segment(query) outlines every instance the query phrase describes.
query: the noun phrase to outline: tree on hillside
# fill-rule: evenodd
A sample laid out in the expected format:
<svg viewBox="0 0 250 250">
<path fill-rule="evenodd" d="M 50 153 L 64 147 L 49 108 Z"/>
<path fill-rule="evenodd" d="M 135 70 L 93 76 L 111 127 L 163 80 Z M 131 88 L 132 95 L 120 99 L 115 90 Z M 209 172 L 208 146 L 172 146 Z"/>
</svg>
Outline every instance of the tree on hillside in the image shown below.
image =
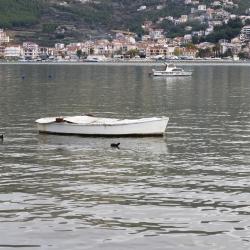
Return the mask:
<svg viewBox="0 0 250 250">
<path fill-rule="evenodd" d="M 220 40 L 223 39 L 230 40 L 235 37 L 239 35 L 241 31 L 241 29 L 243 25 L 240 19 L 235 19 L 237 20 L 231 20 L 227 23 L 229 24 L 224 24 L 223 26 L 215 27 L 215 31 L 207 36 L 206 36 L 205 40 L 212 43 L 216 43 Z"/>
</svg>

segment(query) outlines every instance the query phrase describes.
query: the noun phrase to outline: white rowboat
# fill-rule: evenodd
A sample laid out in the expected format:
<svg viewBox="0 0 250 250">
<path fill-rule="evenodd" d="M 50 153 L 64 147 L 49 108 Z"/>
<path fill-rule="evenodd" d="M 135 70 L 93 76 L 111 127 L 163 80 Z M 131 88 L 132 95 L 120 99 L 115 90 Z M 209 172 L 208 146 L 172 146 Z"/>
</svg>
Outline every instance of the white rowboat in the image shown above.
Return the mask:
<svg viewBox="0 0 250 250">
<path fill-rule="evenodd" d="M 91 136 L 156 136 L 163 135 L 166 129 L 169 118 L 167 117 L 158 117 L 135 119 L 125 119 L 103 118 L 96 117 L 85 115 L 81 116 L 54 117 L 45 118 L 41 118 L 36 120 L 38 131 L 41 133 L 64 134 L 80 135 Z"/>
</svg>

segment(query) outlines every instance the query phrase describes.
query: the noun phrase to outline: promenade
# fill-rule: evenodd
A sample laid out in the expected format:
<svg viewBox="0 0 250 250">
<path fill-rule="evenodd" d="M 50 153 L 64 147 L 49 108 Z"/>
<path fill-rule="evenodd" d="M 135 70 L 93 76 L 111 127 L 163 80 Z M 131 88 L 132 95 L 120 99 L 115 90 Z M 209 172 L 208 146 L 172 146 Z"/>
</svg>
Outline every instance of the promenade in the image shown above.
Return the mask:
<svg viewBox="0 0 250 250">
<path fill-rule="evenodd" d="M 240 60 L 236 61 L 230 60 L 222 60 L 224 59 L 218 60 L 172 60 L 144 60 L 124 59 L 122 60 L 111 60 L 95 62 L 90 62 L 81 60 L 71 61 L 16 61 L 0 61 L 0 64 L 5 65 L 13 65 L 17 64 L 28 65 L 48 65 L 46 64 L 53 65 L 113 65 L 111 66 L 119 65 L 117 66 L 124 65 L 149 65 L 147 66 L 160 65 L 166 63 L 171 63 L 181 65 L 197 65 L 201 66 L 212 65 L 235 65 L 250 66 L 250 60 Z"/>
</svg>

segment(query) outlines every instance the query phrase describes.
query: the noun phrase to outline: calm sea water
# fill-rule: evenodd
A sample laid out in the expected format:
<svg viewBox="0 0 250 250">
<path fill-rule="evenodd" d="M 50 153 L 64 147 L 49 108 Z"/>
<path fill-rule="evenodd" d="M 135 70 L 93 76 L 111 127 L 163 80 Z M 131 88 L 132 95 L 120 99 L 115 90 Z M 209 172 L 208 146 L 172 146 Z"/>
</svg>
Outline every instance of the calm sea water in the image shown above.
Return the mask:
<svg viewBox="0 0 250 250">
<path fill-rule="evenodd" d="M 154 78 L 147 76 L 152 67 L 142 66 L 59 65 L 0 65 L 0 133 L 4 133 L 4 141 L 0 143 L 0 249 L 51 249 L 55 250 L 110 249 L 120 250 L 135 249 L 139 250 L 152 249 L 190 250 L 217 249 L 235 250 L 250 249 L 250 66 L 189 66 L 194 72 L 193 77 L 181 78 Z M 171 118 L 164 138 L 93 138 L 47 135 L 38 135 L 33 121 L 41 117 L 63 115 L 78 115 L 88 113 L 108 117 L 131 118 L 167 115 Z M 110 148 L 111 142 L 121 142 L 120 150 Z"/>
</svg>

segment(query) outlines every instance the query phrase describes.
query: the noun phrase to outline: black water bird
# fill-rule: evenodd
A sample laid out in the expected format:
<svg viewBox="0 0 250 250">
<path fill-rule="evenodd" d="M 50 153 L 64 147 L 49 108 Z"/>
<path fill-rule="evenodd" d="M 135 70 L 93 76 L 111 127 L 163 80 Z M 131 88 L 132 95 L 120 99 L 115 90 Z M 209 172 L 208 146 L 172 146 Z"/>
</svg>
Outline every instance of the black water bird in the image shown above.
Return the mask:
<svg viewBox="0 0 250 250">
<path fill-rule="evenodd" d="M 0 140 L 2 140 L 3 142 L 4 136 L 3 134 L 2 134 L 0 134 Z"/>
<path fill-rule="evenodd" d="M 118 148 L 119 150 L 119 147 L 120 143 L 111 143 L 110 147 L 111 146 L 113 148 Z"/>
<path fill-rule="evenodd" d="M 22 75 L 22 79 L 25 79 L 25 77 L 26 76 Z"/>
</svg>

